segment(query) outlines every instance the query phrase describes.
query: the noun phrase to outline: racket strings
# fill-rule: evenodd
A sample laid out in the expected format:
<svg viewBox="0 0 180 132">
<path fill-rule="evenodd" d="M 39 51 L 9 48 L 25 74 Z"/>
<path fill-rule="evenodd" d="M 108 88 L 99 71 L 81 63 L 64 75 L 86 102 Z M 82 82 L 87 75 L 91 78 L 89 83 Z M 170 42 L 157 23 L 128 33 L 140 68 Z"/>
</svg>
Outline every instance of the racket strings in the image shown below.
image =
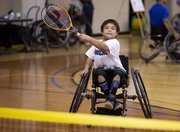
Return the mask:
<svg viewBox="0 0 180 132">
<path fill-rule="evenodd" d="M 65 11 L 58 7 L 54 6 L 53 7 L 51 6 L 50 8 L 46 9 L 46 12 L 45 10 L 43 20 L 49 25 L 54 28 L 66 29 L 70 27 L 70 23 L 71 21 L 69 17 L 68 16 Z"/>
<path fill-rule="evenodd" d="M 53 21 L 48 15 L 45 15 L 44 17 L 44 21 L 48 24 L 55 28 L 59 28 L 59 26 L 54 22 Z"/>
</svg>

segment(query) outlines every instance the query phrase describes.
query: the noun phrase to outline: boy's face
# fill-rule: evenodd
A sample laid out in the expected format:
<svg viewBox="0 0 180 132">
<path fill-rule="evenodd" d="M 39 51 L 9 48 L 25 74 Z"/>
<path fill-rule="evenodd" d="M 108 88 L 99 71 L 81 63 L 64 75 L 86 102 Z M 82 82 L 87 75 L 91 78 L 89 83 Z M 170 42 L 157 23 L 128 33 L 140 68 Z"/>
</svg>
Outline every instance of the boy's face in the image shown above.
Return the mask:
<svg viewBox="0 0 180 132">
<path fill-rule="evenodd" d="M 118 34 L 116 28 L 117 27 L 113 24 L 111 23 L 109 23 L 105 25 L 103 30 L 102 35 L 103 35 L 105 40 L 112 39 L 114 39 Z"/>
</svg>

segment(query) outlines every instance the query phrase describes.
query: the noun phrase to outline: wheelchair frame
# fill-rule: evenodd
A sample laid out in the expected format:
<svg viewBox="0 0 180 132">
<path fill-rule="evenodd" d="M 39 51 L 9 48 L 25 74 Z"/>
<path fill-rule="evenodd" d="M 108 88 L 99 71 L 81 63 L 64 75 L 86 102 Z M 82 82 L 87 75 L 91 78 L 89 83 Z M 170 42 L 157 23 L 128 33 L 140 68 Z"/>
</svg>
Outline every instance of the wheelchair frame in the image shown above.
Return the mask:
<svg viewBox="0 0 180 132">
<path fill-rule="evenodd" d="M 147 63 L 152 60 L 160 54 L 160 52 L 164 52 L 165 51 L 167 55 L 170 59 L 176 63 L 180 63 L 180 58 L 175 56 L 173 53 L 174 53 L 176 49 L 177 50 L 179 51 L 180 49 L 180 40 L 176 41 L 171 33 L 168 34 L 163 41 L 162 40 L 158 40 L 159 35 L 158 37 L 157 35 L 157 40 L 155 40 L 151 39 L 151 35 L 150 34 L 146 34 L 140 41 L 139 44 L 139 49 L 138 49 L 141 60 L 142 59 Z M 157 46 L 153 49 L 149 46 L 151 45 L 153 44 L 154 45 L 159 45 Z M 179 55 L 180 57 L 180 54 Z"/>
<path fill-rule="evenodd" d="M 128 95 L 127 89 L 129 85 L 129 79 L 128 77 L 127 83 L 122 86 L 122 93 L 116 95 L 116 99 L 118 100 L 120 99 L 123 101 L 121 102 L 123 106 L 122 109 L 114 110 L 116 111 L 105 109 L 107 108 L 101 107 L 96 107 L 97 104 L 103 103 L 105 102 L 105 96 L 104 94 L 99 92 L 99 87 L 93 86 L 92 87 L 91 94 L 87 94 L 87 86 L 91 72 L 91 69 L 89 69 L 89 71 L 85 76 L 81 77 L 80 83 L 79 84 L 77 88 L 73 99 L 71 104 L 69 112 L 74 112 L 72 113 L 78 112 L 78 110 L 84 98 L 91 99 L 91 107 L 90 109 L 92 114 L 102 114 L 115 115 L 119 115 L 126 116 L 127 108 L 127 100 L 132 99 L 130 100 L 135 100 L 137 97 L 139 101 L 144 114 L 146 118 L 152 118 L 151 106 L 149 101 L 147 93 L 141 77 L 138 71 L 133 68 L 131 68 L 131 73 L 136 91 L 136 94 L 138 95 Z M 124 56 L 125 55 L 120 55 L 120 59 L 126 59 L 126 63 L 122 63 L 124 67 L 127 67 L 125 69 L 129 70 L 128 63 L 128 57 Z M 104 99 L 104 100 L 100 100 L 99 102 L 99 99 Z"/>
</svg>

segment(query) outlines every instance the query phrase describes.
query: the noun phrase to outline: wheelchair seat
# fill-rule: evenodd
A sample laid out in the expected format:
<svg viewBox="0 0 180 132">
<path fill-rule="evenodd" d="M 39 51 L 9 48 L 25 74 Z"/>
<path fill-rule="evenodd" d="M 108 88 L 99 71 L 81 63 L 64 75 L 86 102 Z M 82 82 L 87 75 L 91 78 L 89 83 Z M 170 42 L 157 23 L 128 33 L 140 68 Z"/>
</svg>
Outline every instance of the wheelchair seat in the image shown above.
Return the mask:
<svg viewBox="0 0 180 132">
<path fill-rule="evenodd" d="M 151 39 L 155 41 L 164 41 L 165 38 L 168 33 L 167 28 L 166 30 L 165 26 L 151 26 L 151 30 L 150 35 L 151 35 Z"/>
</svg>

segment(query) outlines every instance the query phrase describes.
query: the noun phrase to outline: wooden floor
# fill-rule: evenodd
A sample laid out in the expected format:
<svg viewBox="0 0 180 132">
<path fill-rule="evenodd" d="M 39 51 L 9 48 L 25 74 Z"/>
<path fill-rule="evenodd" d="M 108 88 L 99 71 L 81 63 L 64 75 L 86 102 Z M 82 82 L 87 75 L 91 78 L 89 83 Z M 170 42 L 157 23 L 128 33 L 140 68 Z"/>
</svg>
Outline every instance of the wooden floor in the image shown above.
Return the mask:
<svg viewBox="0 0 180 132">
<path fill-rule="evenodd" d="M 16 49 L 12 49 L 6 54 L 1 53 L 0 58 L 0 107 L 18 108 L 27 109 L 68 112 L 69 110 L 72 99 L 77 86 L 75 84 L 72 80 L 73 79 L 78 82 L 80 78 L 79 74 L 84 65 L 86 58 L 84 54 L 91 45 L 77 45 L 79 44 L 73 46 L 67 51 L 63 48 L 50 49 L 50 53 L 46 55 L 46 52 L 31 52 L 29 53 L 17 52 Z M 166 60 L 165 52 L 161 54 L 151 62 L 147 64 L 140 59 L 138 53 L 138 44 L 140 36 L 122 35 L 118 37 L 121 44 L 121 54 L 129 55 L 130 68 L 133 67 L 139 70 L 142 77 L 152 106 L 153 118 L 160 119 L 180 120 L 180 71 L 179 69 L 180 65 L 172 63 L 170 60 Z M 143 117 L 143 114 L 137 99 L 134 101 L 128 101 L 128 107 L 127 116 L 134 117 Z M 84 100 L 80 109 L 79 112 L 84 113 L 90 113 L 90 100 Z M 135 94 L 135 89 L 133 84 L 131 74 L 129 79 L 130 83 L 128 90 L 128 94 Z M 0 53 L 3 50 L 1 46 Z"/>
</svg>

